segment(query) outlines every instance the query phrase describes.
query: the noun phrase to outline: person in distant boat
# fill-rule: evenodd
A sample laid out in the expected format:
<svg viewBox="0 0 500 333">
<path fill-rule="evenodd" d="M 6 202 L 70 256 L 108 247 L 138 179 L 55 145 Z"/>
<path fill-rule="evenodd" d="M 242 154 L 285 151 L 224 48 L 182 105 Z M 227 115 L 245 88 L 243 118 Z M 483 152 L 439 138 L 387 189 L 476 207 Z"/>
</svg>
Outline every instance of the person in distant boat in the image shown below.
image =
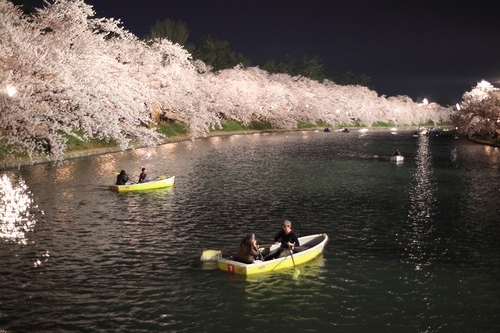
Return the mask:
<svg viewBox="0 0 500 333">
<path fill-rule="evenodd" d="M 324 129 L 324 132 L 331 132 L 331 131 L 328 127 Z"/>
<path fill-rule="evenodd" d="M 282 225 L 282 229 L 278 232 L 274 238 L 275 243 L 281 243 L 281 245 L 278 249 L 271 251 L 265 255 L 265 260 L 268 260 L 288 256 L 294 247 L 300 246 L 297 234 L 292 230 L 292 225 L 289 220 L 285 220 Z"/>
<path fill-rule="evenodd" d="M 121 171 L 117 176 L 116 185 L 126 185 L 126 184 L 129 179 L 128 175 L 126 174 L 125 170 L 121 170 Z"/>
<path fill-rule="evenodd" d="M 398 149 L 396 148 L 393 155 L 396 156 L 400 156 L 401 155 Z"/>
<path fill-rule="evenodd" d="M 147 174 L 146 168 L 142 168 L 141 171 L 142 171 L 140 175 L 139 174 L 139 178 L 138 182 L 140 183 L 143 183 L 149 181 L 150 179 L 148 175 Z"/>
<path fill-rule="evenodd" d="M 244 263 L 249 264 L 253 263 L 259 256 L 259 252 L 258 248 L 257 241 L 254 234 L 248 235 L 243 238 L 240 243 L 238 248 L 236 260 Z"/>
</svg>

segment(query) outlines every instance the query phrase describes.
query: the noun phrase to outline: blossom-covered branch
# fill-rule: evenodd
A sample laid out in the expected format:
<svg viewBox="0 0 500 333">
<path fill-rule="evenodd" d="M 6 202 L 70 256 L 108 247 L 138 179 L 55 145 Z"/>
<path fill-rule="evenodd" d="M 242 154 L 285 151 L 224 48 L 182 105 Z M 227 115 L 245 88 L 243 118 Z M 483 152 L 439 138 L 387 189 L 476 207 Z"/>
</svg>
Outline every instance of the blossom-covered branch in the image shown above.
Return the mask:
<svg viewBox="0 0 500 333">
<path fill-rule="evenodd" d="M 452 115 L 453 122 L 457 128 L 459 133 L 471 136 L 476 134 L 481 135 L 492 134 L 497 137 L 500 132 L 500 89 L 496 88 L 488 82 L 483 80 L 473 87 L 471 91 L 464 93 L 462 102 L 457 106 L 457 110 Z"/>
</svg>

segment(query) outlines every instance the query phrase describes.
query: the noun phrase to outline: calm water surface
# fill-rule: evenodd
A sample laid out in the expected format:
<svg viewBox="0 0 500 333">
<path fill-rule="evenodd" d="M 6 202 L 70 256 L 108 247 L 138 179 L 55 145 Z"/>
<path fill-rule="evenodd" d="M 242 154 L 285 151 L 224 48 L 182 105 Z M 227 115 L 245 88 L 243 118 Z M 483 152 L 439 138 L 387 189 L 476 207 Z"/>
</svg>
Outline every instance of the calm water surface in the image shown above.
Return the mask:
<svg viewBox="0 0 500 333">
<path fill-rule="evenodd" d="M 498 332 L 500 328 L 500 150 L 446 137 L 412 137 L 412 131 L 392 134 L 388 131 L 349 133 L 297 132 L 230 136 L 175 143 L 153 148 L 66 161 L 62 166 L 40 165 L 0 172 L 0 332 L 337 332 Z M 299 235 L 326 232 L 330 238 L 323 255 L 300 268 L 300 275 L 294 279 L 293 270 L 249 277 L 235 276 L 218 270 L 216 263 L 200 263 L 202 249 L 234 247 L 245 234 L 255 233 L 261 243 L 269 243 L 284 219 L 290 219 Z M 106 190 L 106 184 L 114 183 L 114 172 L 123 169 L 137 177 L 144 165 L 152 176 L 177 175 L 174 188 L 147 192 L 120 194 Z M 406 158 L 399 164 L 388 161 L 396 146 Z"/>
</svg>

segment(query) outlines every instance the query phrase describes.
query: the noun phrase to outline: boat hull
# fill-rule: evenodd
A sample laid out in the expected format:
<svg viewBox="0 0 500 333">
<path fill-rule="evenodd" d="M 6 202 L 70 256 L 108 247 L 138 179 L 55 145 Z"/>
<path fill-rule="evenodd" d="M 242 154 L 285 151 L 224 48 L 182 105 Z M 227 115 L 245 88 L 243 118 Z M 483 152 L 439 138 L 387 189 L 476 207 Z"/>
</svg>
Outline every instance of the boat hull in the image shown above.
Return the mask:
<svg viewBox="0 0 500 333">
<path fill-rule="evenodd" d="M 150 190 L 170 187 L 174 185 L 175 177 L 176 176 L 172 176 L 172 177 L 164 179 L 149 181 L 150 182 L 132 184 L 124 185 L 109 185 L 107 189 L 118 192 L 130 192 L 135 191 Z"/>
<path fill-rule="evenodd" d="M 402 162 L 404 159 L 404 157 L 400 155 L 396 156 L 391 156 L 391 161 L 396 162 Z"/>
<path fill-rule="evenodd" d="M 311 247 L 299 252 L 293 254 L 293 258 L 289 255 L 285 257 L 266 261 L 257 261 L 251 264 L 247 264 L 232 260 L 223 258 L 219 260 L 219 268 L 223 271 L 233 274 L 246 275 L 250 275 L 268 272 L 290 268 L 307 262 L 313 259 L 323 252 L 324 247 L 328 240 L 328 236 L 325 234 L 317 234 L 298 238 L 301 245 L 306 246 L 308 242 L 320 241 L 319 243 Z M 273 250 L 279 247 L 279 243 L 278 245 L 273 245 L 270 250 Z"/>
</svg>

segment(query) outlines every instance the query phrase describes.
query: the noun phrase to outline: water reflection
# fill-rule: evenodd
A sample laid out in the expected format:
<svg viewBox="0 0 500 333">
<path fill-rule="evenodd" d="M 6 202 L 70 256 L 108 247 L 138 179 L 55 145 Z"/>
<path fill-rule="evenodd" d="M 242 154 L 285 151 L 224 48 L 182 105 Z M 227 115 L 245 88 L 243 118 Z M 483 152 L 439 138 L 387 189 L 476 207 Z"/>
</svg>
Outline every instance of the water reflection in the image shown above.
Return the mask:
<svg viewBox="0 0 500 333">
<path fill-rule="evenodd" d="M 458 151 L 457 147 L 454 147 L 451 151 L 451 156 L 450 158 L 454 167 L 454 168 L 458 168 Z"/>
<path fill-rule="evenodd" d="M 26 232 L 33 232 L 36 222 L 35 217 L 31 215 L 30 210 L 33 203 L 32 195 L 24 181 L 19 179 L 17 182 L 12 181 L 5 173 L 0 179 L 0 238 L 6 241 L 15 242 L 19 244 L 26 244 Z"/>
<path fill-rule="evenodd" d="M 429 259 L 431 249 L 429 248 L 427 243 L 433 231 L 433 218 L 436 200 L 435 197 L 435 180 L 433 175 L 432 156 L 429 146 L 429 137 L 425 136 L 419 136 L 416 160 L 416 170 L 412 178 L 409 192 L 410 204 L 408 215 L 408 221 L 411 228 L 409 232 L 408 243 L 405 249 L 405 253 L 407 254 L 410 261 L 415 263 L 415 269 L 418 270 L 424 266 L 430 264 Z"/>
<path fill-rule="evenodd" d="M 369 131 L 365 137 L 337 132 L 326 134 L 279 133 L 180 142 L 159 147 L 149 155 L 147 150 L 102 155 L 67 161 L 57 170 L 52 164 L 21 167 L 1 188 L 21 191 L 20 176 L 30 188 L 25 199 L 26 212 L 30 196 L 45 214 L 31 208 L 31 213 L 37 217 L 36 232 L 26 233 L 27 246 L 0 240 L 0 299 L 3 330 L 11 332 L 61 331 L 138 332 L 235 332 L 244 324 L 247 332 L 267 332 L 279 325 L 281 331 L 318 332 L 441 332 L 496 331 L 500 287 L 499 226 L 500 178 L 499 151 L 466 141 L 434 137 L 413 138 L 411 134 L 394 136 L 386 131 Z M 332 238 L 325 248 L 324 259 L 299 266 L 301 274 L 294 280 L 292 269 L 261 276 L 234 276 L 219 270 L 216 263 L 200 264 L 199 257 L 205 245 L 217 249 L 237 244 L 244 234 L 254 232 L 267 243 L 276 232 L 276 223 L 285 217 L 292 219 L 300 235 L 326 231 Z M 104 186 L 117 179 L 111 172 L 122 169 L 137 171 L 146 163 L 150 173 L 176 174 L 176 184 L 171 190 L 120 194 L 110 191 Z M 408 159 L 399 167 L 387 162 L 372 163 L 372 155 L 392 151 L 395 146 L 408 153 Z M 458 168 L 450 166 L 450 150 L 455 148 Z"/>
</svg>

